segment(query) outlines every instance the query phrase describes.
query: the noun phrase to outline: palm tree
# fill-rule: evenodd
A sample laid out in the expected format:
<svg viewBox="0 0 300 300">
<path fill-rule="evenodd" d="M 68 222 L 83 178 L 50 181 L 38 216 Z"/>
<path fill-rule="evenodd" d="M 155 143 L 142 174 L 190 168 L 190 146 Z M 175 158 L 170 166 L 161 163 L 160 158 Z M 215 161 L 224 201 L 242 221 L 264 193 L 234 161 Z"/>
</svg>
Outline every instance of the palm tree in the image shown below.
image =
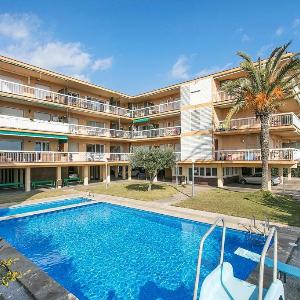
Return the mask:
<svg viewBox="0 0 300 300">
<path fill-rule="evenodd" d="M 259 58 L 257 62 L 253 62 L 250 56 L 242 52 L 237 53 L 243 60 L 240 65 L 241 69 L 246 73 L 246 76 L 237 80 L 227 81 L 222 86 L 222 90 L 226 92 L 229 96 L 233 97 L 235 101 L 234 105 L 227 115 L 225 124 L 228 126 L 230 120 L 235 113 L 242 109 L 247 108 L 251 109 L 255 114 L 256 118 L 260 120 L 261 125 L 260 136 L 261 157 L 262 165 L 262 190 L 268 190 L 268 171 L 269 149 L 269 126 L 271 114 L 275 112 L 283 102 L 282 100 L 296 96 L 295 90 L 296 80 L 300 73 L 300 64 L 299 53 L 293 54 L 292 53 L 286 54 L 286 51 L 290 44 L 290 42 L 273 50 L 268 59 L 262 60 Z"/>
</svg>

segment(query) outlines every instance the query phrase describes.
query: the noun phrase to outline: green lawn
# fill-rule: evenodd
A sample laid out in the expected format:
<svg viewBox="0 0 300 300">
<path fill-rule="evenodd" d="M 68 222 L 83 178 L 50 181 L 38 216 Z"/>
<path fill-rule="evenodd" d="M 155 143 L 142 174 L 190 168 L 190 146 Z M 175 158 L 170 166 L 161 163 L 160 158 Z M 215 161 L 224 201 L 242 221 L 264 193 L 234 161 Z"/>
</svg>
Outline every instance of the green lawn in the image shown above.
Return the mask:
<svg viewBox="0 0 300 300">
<path fill-rule="evenodd" d="M 146 201 L 150 201 L 162 199 L 170 197 L 178 192 L 178 191 L 174 186 L 166 184 L 154 184 L 151 191 L 148 191 L 148 185 L 146 182 L 134 181 L 129 182 L 115 183 L 114 182 L 110 183 L 107 190 L 104 183 L 100 183 L 96 185 L 88 186 L 84 186 L 86 187 L 80 186 L 76 187 L 77 190 L 84 191 L 88 191 L 99 194 L 106 194 L 114 196 L 117 196 L 134 199 Z"/>
<path fill-rule="evenodd" d="M 263 221 L 267 217 L 273 221 L 295 226 L 300 226 L 300 202 L 293 199 L 287 196 L 282 196 L 266 192 L 259 191 L 255 192 L 241 192 L 229 191 L 218 189 L 212 190 L 200 193 L 193 198 L 188 199 L 176 205 L 177 206 L 199 210 L 208 211 L 223 214 L 241 217 L 252 218 L 254 214 L 255 218 Z"/>
<path fill-rule="evenodd" d="M 56 189 L 58 190 L 53 190 L 43 191 L 35 190 L 30 192 L 12 191 L 1 191 L 0 196 L 0 204 L 9 203 L 21 203 L 30 200 L 36 200 L 44 198 L 60 196 L 66 195 L 70 194 L 70 192 L 60 189 Z"/>
</svg>

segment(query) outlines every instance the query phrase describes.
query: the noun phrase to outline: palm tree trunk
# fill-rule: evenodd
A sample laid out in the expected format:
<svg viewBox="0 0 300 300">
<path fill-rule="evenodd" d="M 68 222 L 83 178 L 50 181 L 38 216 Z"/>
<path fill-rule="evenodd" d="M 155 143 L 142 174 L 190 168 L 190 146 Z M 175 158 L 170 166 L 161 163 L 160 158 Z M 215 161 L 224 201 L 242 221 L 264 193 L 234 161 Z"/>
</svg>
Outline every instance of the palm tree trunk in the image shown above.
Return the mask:
<svg viewBox="0 0 300 300">
<path fill-rule="evenodd" d="M 261 188 L 265 191 L 269 190 L 268 184 L 269 178 L 269 168 L 268 164 L 269 156 L 269 123 L 270 115 L 268 114 L 260 114 L 259 117 L 261 122 L 260 141 L 261 151 L 262 171 L 262 184 Z"/>
</svg>

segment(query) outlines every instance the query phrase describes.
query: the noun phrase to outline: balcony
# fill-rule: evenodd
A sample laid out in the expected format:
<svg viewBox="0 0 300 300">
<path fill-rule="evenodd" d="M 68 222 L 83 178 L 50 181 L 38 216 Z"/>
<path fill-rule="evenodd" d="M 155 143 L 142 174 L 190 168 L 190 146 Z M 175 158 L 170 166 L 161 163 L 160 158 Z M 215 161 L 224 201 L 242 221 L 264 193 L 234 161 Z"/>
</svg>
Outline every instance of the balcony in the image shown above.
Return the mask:
<svg viewBox="0 0 300 300">
<path fill-rule="evenodd" d="M 180 105 L 181 101 L 177 100 L 172 102 L 151 106 L 139 109 L 132 110 L 120 107 L 114 106 L 104 103 L 106 100 L 100 101 L 102 100 L 97 101 L 89 100 L 82 98 L 59 93 L 34 87 L 0 79 L 0 92 L 27 97 L 41 101 L 49 102 L 93 111 L 106 113 L 130 118 L 137 118 L 157 114 L 178 110 L 180 109 Z"/>
<path fill-rule="evenodd" d="M 246 118 L 232 119 L 230 122 L 228 127 L 225 126 L 224 121 L 218 122 L 216 126 L 216 131 L 228 131 L 249 129 L 260 128 L 260 120 L 255 117 L 248 117 L 250 118 Z M 270 127 L 275 127 L 290 126 L 292 125 L 296 127 L 296 129 L 300 130 L 300 120 L 298 116 L 297 116 L 293 113 L 283 113 L 281 114 L 275 114 L 271 116 L 270 121 Z"/>
<path fill-rule="evenodd" d="M 220 103 L 224 104 L 222 103 L 227 103 L 231 102 L 235 100 L 233 96 L 228 95 L 226 92 L 222 91 L 217 91 L 219 92 L 215 92 L 213 96 L 213 103 L 217 103 L 216 104 Z"/>
<path fill-rule="evenodd" d="M 33 163 L 58 163 L 91 162 L 128 162 L 131 153 L 104 153 L 82 152 L 63 152 L 41 151 L 20 151 L 0 150 L 0 164 L 11 164 L 18 163 L 22 164 Z M 175 152 L 176 160 L 179 161 L 180 159 L 180 152 Z"/>
<path fill-rule="evenodd" d="M 151 138 L 160 137 L 175 136 L 180 135 L 181 131 L 181 127 L 180 126 L 176 126 L 174 127 L 158 128 L 146 130 L 138 131 L 132 131 L 132 138 L 136 139 Z"/>
<path fill-rule="evenodd" d="M 261 161 L 261 153 L 260 149 L 243 149 L 241 150 L 223 150 L 215 151 L 215 160 L 224 161 Z M 279 149 L 269 149 L 269 160 L 276 161 L 300 161 L 300 149 L 290 148 L 281 148 Z"/>
<path fill-rule="evenodd" d="M 3 115 L 0 115 L 0 128 L 8 128 L 21 130 L 25 130 L 53 132 L 68 134 L 80 135 L 95 136 L 99 137 L 120 138 L 128 139 L 137 138 L 151 138 L 158 137 L 173 136 L 180 135 L 181 131 L 181 126 L 154 129 L 139 131 L 129 131 L 104 128 L 81 125 L 57 122 L 52 122 L 34 119 L 33 119 Z"/>
<path fill-rule="evenodd" d="M 125 108 L 114 106 L 109 105 L 101 102 L 89 100 L 82 98 L 63 94 L 54 92 L 16 83 L 10 81 L 0 80 L 0 92 L 1 92 L 28 97 L 42 101 L 60 104 L 94 111 L 107 113 L 127 117 L 131 117 L 131 111 Z"/>
<path fill-rule="evenodd" d="M 79 152 L 62 152 L 40 151 L 18 151 L 0 150 L 0 164 L 21 163 L 51 163 L 90 162 L 95 162 L 118 161 L 128 161 L 128 157 L 129 153 L 101 153 Z"/>
<path fill-rule="evenodd" d="M 133 110 L 132 113 L 132 117 L 134 118 L 138 118 L 146 116 L 168 112 L 178 110 L 180 110 L 181 105 L 181 101 L 180 100 L 176 100 L 176 101 L 165 103 L 160 104 L 138 109 Z"/>
</svg>

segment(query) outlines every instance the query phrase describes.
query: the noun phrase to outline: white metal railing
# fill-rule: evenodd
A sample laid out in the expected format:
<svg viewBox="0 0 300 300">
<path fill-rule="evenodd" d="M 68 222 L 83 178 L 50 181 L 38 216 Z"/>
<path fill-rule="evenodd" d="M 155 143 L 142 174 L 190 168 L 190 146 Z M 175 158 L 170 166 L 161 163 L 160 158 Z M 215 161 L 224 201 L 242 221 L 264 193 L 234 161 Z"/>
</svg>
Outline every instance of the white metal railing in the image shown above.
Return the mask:
<svg viewBox="0 0 300 300">
<path fill-rule="evenodd" d="M 227 94 L 227 93 L 223 91 L 219 91 L 213 94 L 213 102 L 217 103 L 224 102 L 230 102 L 235 100 L 235 98 L 234 97 Z"/>
<path fill-rule="evenodd" d="M 169 102 L 151 106 L 137 109 L 134 109 L 132 112 L 132 117 L 136 118 L 156 114 L 172 111 L 177 110 L 179 110 L 181 106 L 181 102 L 180 100 L 176 100 L 176 101 Z"/>
<path fill-rule="evenodd" d="M 65 123 L 57 122 L 50 122 L 41 120 L 25 118 L 21 117 L 17 117 L 5 115 L 0 115 L 0 127 L 18 129 L 32 130 L 47 131 L 53 132 L 68 133 L 69 131 L 69 124 Z"/>
<path fill-rule="evenodd" d="M 229 124 L 226 126 L 224 121 L 221 121 L 216 124 L 216 131 L 231 130 L 245 129 L 254 128 L 259 128 L 260 126 L 260 121 L 258 118 L 254 117 L 250 117 L 248 118 L 242 118 L 234 119 L 230 120 Z M 299 129 L 300 129 L 300 120 L 298 116 L 297 116 L 293 113 L 284 113 L 280 114 L 275 114 L 271 116 L 270 121 L 270 125 L 271 127 L 275 127 L 293 125 Z"/>
<path fill-rule="evenodd" d="M 179 126 L 146 130 L 138 131 L 130 131 L 113 129 L 98 127 L 88 126 L 82 125 L 48 121 L 18 117 L 4 115 L 0 115 L 0 127 L 18 129 L 35 130 L 42 131 L 55 132 L 69 134 L 76 134 L 81 135 L 96 136 L 118 138 L 125 138 L 129 139 L 134 138 L 149 138 L 156 137 L 173 136 L 180 135 L 181 131 L 181 127 Z"/>
<path fill-rule="evenodd" d="M 238 150 L 221 150 L 215 151 L 215 160 L 230 161 L 261 161 L 261 149 L 240 149 Z M 288 160 L 295 161 L 300 160 L 300 149 L 290 148 L 280 148 L 276 149 L 269 149 L 269 160 Z"/>
<path fill-rule="evenodd" d="M 87 152 L 65 152 L 43 151 L 18 151 L 0 150 L 0 163 L 33 163 L 70 162 L 89 162 L 112 161 L 128 161 L 129 153 L 109 153 Z"/>
<path fill-rule="evenodd" d="M 220 260 L 219 264 L 222 265 L 224 260 L 224 253 L 225 241 L 226 229 L 225 222 L 224 218 L 218 218 L 210 228 L 204 235 L 201 239 L 199 247 L 198 257 L 196 273 L 196 277 L 195 281 L 194 288 L 193 300 L 197 300 L 198 296 L 198 290 L 200 278 L 201 265 L 204 242 L 217 226 L 221 221 L 222 225 L 222 238 L 220 254 Z"/>
<path fill-rule="evenodd" d="M 175 153 L 176 161 L 180 161 L 181 159 L 181 152 L 173 152 Z"/>
<path fill-rule="evenodd" d="M 170 111 L 179 110 L 181 101 L 177 100 L 174 101 L 151 106 L 138 109 L 131 110 L 126 108 L 110 105 L 104 102 L 107 100 L 102 100 L 96 101 L 65 94 L 59 93 L 30 86 L 10 81 L 0 79 L 0 91 L 6 93 L 19 95 L 33 98 L 44 101 L 76 107 L 99 112 L 103 112 L 122 116 L 136 118 Z"/>
<path fill-rule="evenodd" d="M 261 254 L 260 261 L 259 281 L 258 288 L 258 300 L 262 300 L 263 298 L 263 290 L 264 272 L 264 268 L 266 255 L 269 248 L 271 244 L 273 236 L 274 236 L 274 246 L 273 244 L 274 249 L 273 254 L 273 284 L 277 279 L 277 274 L 278 254 L 278 238 L 277 229 L 273 226 L 270 231 Z"/>
<path fill-rule="evenodd" d="M 56 103 L 65 105 L 78 107 L 81 108 L 100 112 L 104 112 L 124 116 L 131 117 L 131 110 L 125 108 L 109 105 L 109 104 L 96 101 L 89 100 L 82 98 L 41 89 L 13 82 L 0 79 L 0 91 L 2 92 L 20 95 L 29 97 L 48 102 Z"/>
<path fill-rule="evenodd" d="M 173 136 L 180 135 L 181 131 L 181 127 L 180 126 L 176 126 L 174 127 L 158 128 L 146 130 L 136 131 L 132 131 L 132 138 L 149 138 L 158 137 Z"/>
</svg>

